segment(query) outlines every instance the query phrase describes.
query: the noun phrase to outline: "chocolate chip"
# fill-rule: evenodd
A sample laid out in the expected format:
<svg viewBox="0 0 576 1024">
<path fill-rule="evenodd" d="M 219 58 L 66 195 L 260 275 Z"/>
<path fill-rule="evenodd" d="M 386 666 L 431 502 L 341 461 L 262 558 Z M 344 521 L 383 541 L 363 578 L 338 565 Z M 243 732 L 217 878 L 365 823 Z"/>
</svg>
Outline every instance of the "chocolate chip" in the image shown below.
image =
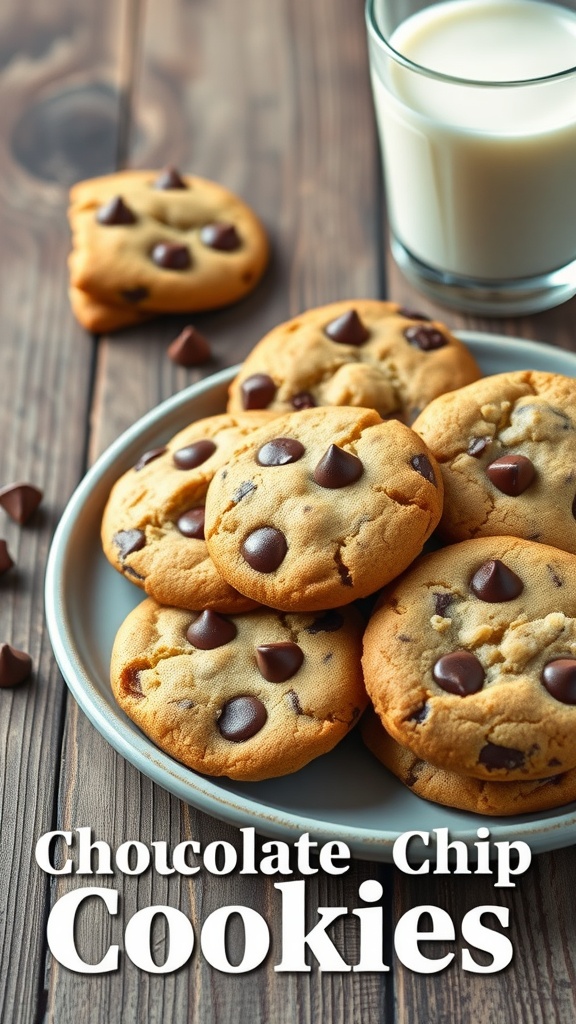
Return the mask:
<svg viewBox="0 0 576 1024">
<path fill-rule="evenodd" d="M 147 288 L 142 286 L 131 289 L 123 290 L 121 293 L 122 297 L 127 301 L 131 303 L 137 303 L 147 298 L 149 293 Z"/>
<path fill-rule="evenodd" d="M 334 554 L 334 560 L 343 586 L 353 586 L 353 579 L 349 568 L 343 560 L 340 549 L 339 547 Z"/>
<path fill-rule="evenodd" d="M 140 699 L 145 697 L 142 687 L 141 680 L 141 669 L 134 666 L 129 666 L 122 674 L 122 678 L 121 683 L 123 691 L 136 699 Z"/>
<path fill-rule="evenodd" d="M 528 488 L 534 479 L 535 475 L 535 469 L 531 460 L 524 456 L 515 454 L 500 457 L 489 464 L 486 468 L 486 474 L 497 489 L 510 496 L 518 496 Z"/>
<path fill-rule="evenodd" d="M 479 756 L 479 763 L 490 769 L 515 769 L 522 766 L 525 761 L 525 755 L 523 751 L 498 745 L 488 742 L 482 749 Z"/>
<path fill-rule="evenodd" d="M 491 442 L 491 438 L 485 436 L 483 437 L 474 437 L 470 439 L 467 449 L 467 454 L 475 458 L 479 458 Z"/>
<path fill-rule="evenodd" d="M 428 716 L 429 710 L 429 706 L 427 702 L 424 702 L 420 707 L 416 709 L 413 713 L 407 720 L 417 722 L 415 723 L 420 724 L 425 721 Z"/>
<path fill-rule="evenodd" d="M 411 458 L 410 462 L 412 467 L 427 480 L 436 486 L 436 480 L 433 468 L 427 456 L 422 453 Z"/>
<path fill-rule="evenodd" d="M 176 450 L 173 454 L 173 460 L 178 469 L 189 470 L 198 467 L 210 458 L 216 450 L 216 445 L 211 439 L 201 439 L 181 449 Z"/>
<path fill-rule="evenodd" d="M 126 566 L 123 570 L 124 574 L 131 577 L 142 582 L 146 577 L 137 572 L 134 568 L 130 566 Z"/>
<path fill-rule="evenodd" d="M 431 317 L 423 313 L 418 311 L 414 311 L 405 307 L 400 307 L 398 310 L 398 314 L 403 316 L 408 319 L 415 320 L 426 321 L 430 321 Z"/>
<path fill-rule="evenodd" d="M 303 650 L 295 643 L 287 641 L 264 644 L 257 647 L 256 652 L 256 659 L 259 671 L 266 680 L 275 683 L 283 682 L 293 677 L 302 665 L 304 658 Z"/>
<path fill-rule="evenodd" d="M 170 359 L 177 364 L 186 367 L 190 367 L 200 365 L 208 361 L 211 357 L 211 351 L 207 340 L 193 325 L 187 325 L 168 347 L 167 352 Z"/>
<path fill-rule="evenodd" d="M 243 408 L 247 410 L 262 409 L 267 407 L 275 396 L 277 388 L 270 375 L 259 373 L 250 376 L 243 381 L 240 388 L 242 397 L 242 402 Z"/>
<path fill-rule="evenodd" d="M 547 564 L 546 567 L 550 574 L 552 581 L 555 586 L 559 588 L 563 586 L 563 580 L 551 564 Z"/>
<path fill-rule="evenodd" d="M 274 572 L 282 562 L 288 550 L 286 539 L 282 532 L 272 527 L 264 526 L 255 530 L 246 537 L 241 546 L 241 553 L 246 562 L 256 571 L 264 573 Z"/>
<path fill-rule="evenodd" d="M 195 648 L 203 650 L 211 650 L 225 645 L 234 639 L 237 634 L 237 628 L 233 621 L 220 615 L 209 609 L 203 611 L 189 626 L 186 633 L 186 638 Z"/>
<path fill-rule="evenodd" d="M 446 346 L 447 340 L 443 334 L 436 328 L 418 326 L 406 328 L 404 334 L 409 343 L 418 347 L 423 351 L 432 351 L 440 348 Z"/>
<path fill-rule="evenodd" d="M 305 449 L 304 445 L 296 439 L 287 437 L 278 437 L 264 444 L 258 451 L 256 456 L 256 460 L 258 464 L 269 467 L 274 466 L 281 466 L 298 461 L 304 453 Z"/>
<path fill-rule="evenodd" d="M 572 705 L 576 704 L 576 659 L 567 657 L 552 660 L 545 665 L 542 675 L 542 682 L 547 691 L 557 700 L 563 703 Z"/>
<path fill-rule="evenodd" d="M 145 546 L 146 540 L 145 533 L 139 529 L 130 529 L 128 530 L 120 531 L 113 535 L 113 540 L 119 550 L 119 556 L 122 561 L 129 555 L 140 550 Z"/>
<path fill-rule="evenodd" d="M 323 632 L 334 632 L 338 630 L 342 627 L 344 621 L 342 615 L 338 612 L 334 610 L 329 610 L 320 616 L 314 619 L 313 623 L 305 629 L 307 633 L 314 635 Z"/>
<path fill-rule="evenodd" d="M 299 701 L 298 696 L 294 690 L 290 690 L 285 696 L 295 714 L 300 715 L 304 713 Z"/>
<path fill-rule="evenodd" d="M 263 728 L 267 719 L 267 713 L 264 704 L 256 697 L 250 695 L 232 698 L 223 707 L 218 722 L 218 728 L 222 736 L 226 739 L 233 742 L 242 742 L 252 737 Z"/>
<path fill-rule="evenodd" d="M 167 451 L 167 447 L 159 447 L 150 450 L 144 453 L 133 467 L 136 472 L 140 471 L 143 468 L 149 463 L 155 460 Z"/>
<path fill-rule="evenodd" d="M 126 225 L 135 223 L 137 218 L 132 211 L 124 201 L 121 196 L 115 196 L 99 208 L 96 214 L 96 219 L 100 224 L 108 226 L 122 225 Z"/>
<path fill-rule="evenodd" d="M 6 540 L 0 540 L 0 576 L 14 566 L 14 562 L 11 557 L 8 551 Z"/>
<path fill-rule="evenodd" d="M 464 650 L 457 650 L 440 657 L 433 667 L 433 677 L 440 687 L 446 691 L 463 697 L 477 692 L 482 688 L 485 675 L 484 670 L 478 658 L 471 652 Z"/>
<path fill-rule="evenodd" d="M 20 524 L 24 524 L 32 517 L 43 497 L 42 491 L 32 485 L 25 483 L 13 483 L 0 488 L 0 504 L 11 518 Z"/>
<path fill-rule="evenodd" d="M 501 561 L 497 559 L 488 561 L 477 570 L 471 581 L 471 590 L 483 601 L 492 603 L 509 601 L 517 597 L 523 591 L 524 585 L 520 578 Z"/>
<path fill-rule="evenodd" d="M 177 528 L 181 534 L 188 538 L 204 540 L 205 512 L 204 506 L 199 506 L 191 509 L 181 514 L 176 523 Z"/>
<path fill-rule="evenodd" d="M 32 669 L 32 658 L 25 652 L 18 650 L 7 643 L 0 644 L 0 688 L 7 688 L 17 686 L 24 682 L 31 675 Z"/>
<path fill-rule="evenodd" d="M 187 247 L 179 243 L 173 242 L 162 242 L 156 244 L 153 248 L 151 254 L 151 258 L 156 265 L 164 269 L 176 270 L 177 271 L 188 269 L 191 264 L 191 259 L 189 251 Z"/>
<path fill-rule="evenodd" d="M 358 480 L 362 474 L 364 468 L 360 459 L 354 455 L 333 444 L 328 449 L 314 470 L 313 476 L 316 483 L 325 488 L 334 489 L 350 485 Z"/>
<path fill-rule="evenodd" d="M 291 401 L 291 405 L 295 411 L 316 407 L 316 402 L 313 395 L 307 391 L 302 391 L 292 396 Z"/>
<path fill-rule="evenodd" d="M 187 187 L 177 170 L 173 166 L 168 166 L 163 169 L 154 183 L 153 187 L 159 190 L 186 189 Z"/>
<path fill-rule="evenodd" d="M 445 617 L 446 611 L 454 599 L 454 593 L 434 592 L 433 594 L 435 614 L 441 617 Z"/>
<path fill-rule="evenodd" d="M 575 497 L 572 504 L 572 514 L 575 519 L 576 517 L 576 495 Z"/>
<path fill-rule="evenodd" d="M 234 225 L 230 223 L 216 222 L 204 226 L 201 230 L 200 234 L 200 238 L 203 244 L 208 247 L 220 251 L 233 251 L 237 249 L 241 246 L 241 240 Z"/>
<path fill-rule="evenodd" d="M 235 503 L 239 502 L 245 497 L 257 489 L 257 485 L 251 481 L 245 481 L 239 486 L 233 494 L 232 499 Z"/>
<path fill-rule="evenodd" d="M 358 315 L 357 311 L 353 309 L 348 311 L 330 323 L 325 328 L 325 333 L 332 340 L 338 343 L 356 346 L 362 345 L 368 338 L 370 334 Z"/>
</svg>

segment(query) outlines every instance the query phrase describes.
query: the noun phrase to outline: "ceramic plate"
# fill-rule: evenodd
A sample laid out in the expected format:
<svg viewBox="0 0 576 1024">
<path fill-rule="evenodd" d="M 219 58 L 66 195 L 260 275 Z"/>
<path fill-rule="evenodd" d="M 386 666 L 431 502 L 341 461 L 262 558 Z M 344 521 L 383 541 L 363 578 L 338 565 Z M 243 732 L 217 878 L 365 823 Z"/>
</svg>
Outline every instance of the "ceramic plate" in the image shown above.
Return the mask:
<svg viewBox="0 0 576 1024">
<path fill-rule="evenodd" d="M 98 459 L 70 500 L 56 532 L 49 558 L 46 582 L 46 606 L 48 626 L 55 655 L 70 690 L 92 723 L 116 750 L 159 785 L 200 810 L 236 826 L 252 825 L 265 836 L 293 840 L 306 831 L 322 843 L 332 838 L 346 841 L 355 856 L 370 860 L 391 861 L 393 843 L 400 833 L 414 829 L 426 831 L 447 827 L 452 838 L 474 843 L 479 826 L 489 825 L 493 841 L 525 838 L 535 853 L 576 843 L 576 803 L 544 814 L 501 819 L 488 819 L 424 802 L 404 787 L 367 752 L 354 732 L 333 751 L 291 776 L 257 783 L 241 783 L 220 779 L 214 780 L 192 772 L 156 748 L 120 710 L 113 700 L 108 677 L 109 658 L 116 630 L 129 611 L 144 597 L 142 593 L 108 565 L 100 549 L 99 526 L 105 501 L 114 481 L 135 463 L 140 453 L 163 443 L 190 421 L 223 411 L 227 387 L 234 373 L 230 368 L 192 386 L 164 402 L 128 430 Z M 486 374 L 529 368 L 576 376 L 576 355 L 531 342 L 471 332 L 461 332 Z M 431 855 L 421 847 L 420 856 Z"/>
</svg>

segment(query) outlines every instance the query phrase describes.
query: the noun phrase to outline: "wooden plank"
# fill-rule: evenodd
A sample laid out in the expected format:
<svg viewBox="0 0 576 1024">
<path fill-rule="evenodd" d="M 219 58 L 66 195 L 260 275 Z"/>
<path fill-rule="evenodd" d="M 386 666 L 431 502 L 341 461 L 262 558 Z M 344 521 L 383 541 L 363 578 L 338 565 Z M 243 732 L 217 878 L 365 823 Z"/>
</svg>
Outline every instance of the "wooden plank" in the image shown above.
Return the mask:
<svg viewBox="0 0 576 1024">
<path fill-rule="evenodd" d="M 240 360 L 263 332 L 303 307 L 347 296 L 375 294 L 379 270 L 373 254 L 376 229 L 372 214 L 375 158 L 361 5 L 323 1 L 312 5 L 219 0 L 207 5 L 155 0 L 147 5 L 139 33 L 144 48 L 135 79 L 133 115 L 129 128 L 129 162 L 143 166 L 173 165 L 219 180 L 240 193 L 261 214 L 273 242 L 273 263 L 257 293 L 231 309 L 192 318 L 212 344 L 215 360 L 206 372 Z M 147 976 L 125 960 L 119 973 L 89 979 L 74 975 L 52 962 L 47 1019 L 63 1024 L 78 1019 L 78 1007 L 90 999 L 90 1020 L 111 1022 L 129 1019 L 210 1021 L 240 1018 L 261 1021 L 374 1020 L 380 1017 L 384 979 L 359 975 L 279 975 L 272 970 L 279 948 L 278 895 L 270 882 L 236 876 L 185 881 L 150 874 L 145 878 L 117 877 L 109 882 L 120 890 L 124 921 L 139 907 L 166 903 L 184 910 L 196 926 L 214 909 L 237 902 L 253 906 L 271 924 L 275 957 L 245 977 L 218 974 L 199 956 L 174 976 Z M 73 704 L 68 711 L 60 818 L 62 828 L 88 822 L 113 848 L 129 837 L 148 843 L 162 837 L 173 844 L 188 836 L 206 843 L 217 837 L 237 843 L 239 833 L 179 803 L 123 762 L 97 734 Z M 100 342 L 90 448 L 92 458 L 139 415 L 198 376 L 198 372 L 174 368 L 164 351 L 186 318 L 166 318 Z M 359 882 L 382 873 L 375 865 L 356 864 L 343 880 L 315 878 L 309 882 L 309 907 L 327 904 L 357 906 Z M 80 921 L 78 942 L 87 955 L 99 960 L 112 935 L 118 941 L 120 927 L 91 912 Z M 351 963 L 358 952 L 354 919 L 333 931 Z M 58 879 L 54 899 L 79 882 Z"/>
<path fill-rule="evenodd" d="M 18 566 L 1 580 L 0 639 L 32 653 L 35 671 L 31 685 L 1 693 L 0 736 L 0 946 L 4 968 L 0 985 L 0 1018 L 15 1024 L 36 1019 L 43 982 L 47 878 L 35 866 L 34 849 L 37 838 L 51 827 L 60 761 L 64 692 L 43 625 L 43 576 L 50 538 L 65 502 L 83 472 L 86 421 L 91 387 L 92 340 L 74 324 L 68 307 L 66 261 L 69 242 L 65 214 L 68 184 L 76 178 L 111 167 L 115 158 L 121 77 L 119 43 L 110 15 L 113 5 L 62 0 L 46 5 L 37 0 L 22 3 L 6 0 L 0 13 L 0 165 L 2 169 L 0 189 L 0 302 L 1 330 L 0 483 L 26 479 L 44 488 L 44 504 L 29 525 L 20 528 L 1 512 L 0 532 Z M 114 25 L 120 25 L 125 5 L 114 4 Z"/>
</svg>

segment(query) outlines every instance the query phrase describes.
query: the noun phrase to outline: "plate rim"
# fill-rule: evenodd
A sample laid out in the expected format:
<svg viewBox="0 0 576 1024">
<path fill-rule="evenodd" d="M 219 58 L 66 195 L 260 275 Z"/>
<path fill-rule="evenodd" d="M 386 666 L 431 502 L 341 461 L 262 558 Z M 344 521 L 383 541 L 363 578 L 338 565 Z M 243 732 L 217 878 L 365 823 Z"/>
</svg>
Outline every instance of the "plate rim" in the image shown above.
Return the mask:
<svg viewBox="0 0 576 1024">
<path fill-rule="evenodd" d="M 261 835 L 290 841 L 307 831 L 320 842 L 338 840 L 346 842 L 355 857 L 371 861 L 391 861 L 393 844 L 401 833 L 395 830 L 373 828 L 327 821 L 276 808 L 253 798 L 220 789 L 218 780 L 192 772 L 159 749 L 143 734 L 135 735 L 128 724 L 112 720 L 106 712 L 108 704 L 82 665 L 65 611 L 65 584 L 63 570 L 67 552 L 67 539 L 88 496 L 117 459 L 133 443 L 191 402 L 210 391 L 228 384 L 239 370 L 239 364 L 221 370 L 188 386 L 155 406 L 119 435 L 92 464 L 71 495 L 54 532 L 47 561 L 44 590 L 45 614 L 49 637 L 58 666 L 69 690 L 94 727 L 116 751 L 154 783 L 195 808 L 233 826 L 254 827 Z M 526 839 L 546 833 L 550 839 L 542 849 L 550 850 L 576 842 L 576 809 L 564 812 L 559 808 L 559 813 L 549 817 L 515 823 L 513 818 L 502 819 L 477 816 L 478 827 L 490 825 L 491 839 Z M 489 354 L 505 345 L 521 346 L 528 359 L 531 352 L 541 358 L 544 350 L 573 362 L 576 377 L 576 353 L 517 337 L 470 330 L 455 330 L 454 334 L 466 343 L 477 344 Z M 463 840 L 471 845 L 474 838 L 467 823 L 462 829 L 450 828 L 450 838 Z M 423 855 L 433 860 L 434 852 L 432 844 Z M 162 772 L 161 782 L 152 771 Z"/>
</svg>

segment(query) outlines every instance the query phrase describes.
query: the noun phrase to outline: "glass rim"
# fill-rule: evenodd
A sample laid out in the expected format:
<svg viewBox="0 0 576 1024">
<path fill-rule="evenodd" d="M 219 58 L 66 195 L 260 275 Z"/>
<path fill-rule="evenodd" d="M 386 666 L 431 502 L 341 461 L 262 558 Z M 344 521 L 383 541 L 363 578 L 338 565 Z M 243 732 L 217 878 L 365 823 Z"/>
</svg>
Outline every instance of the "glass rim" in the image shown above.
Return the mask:
<svg viewBox="0 0 576 1024">
<path fill-rule="evenodd" d="M 365 7 L 365 14 L 368 33 L 369 37 L 391 57 L 395 62 L 416 73 L 438 81 L 450 84 L 487 88 L 487 89 L 529 86 L 560 80 L 576 74 L 576 65 L 558 72 L 546 75 L 529 78 L 489 81 L 481 80 L 443 73 L 419 64 L 411 60 L 395 49 L 385 37 L 378 23 L 375 8 L 378 0 L 366 0 Z"/>
</svg>

